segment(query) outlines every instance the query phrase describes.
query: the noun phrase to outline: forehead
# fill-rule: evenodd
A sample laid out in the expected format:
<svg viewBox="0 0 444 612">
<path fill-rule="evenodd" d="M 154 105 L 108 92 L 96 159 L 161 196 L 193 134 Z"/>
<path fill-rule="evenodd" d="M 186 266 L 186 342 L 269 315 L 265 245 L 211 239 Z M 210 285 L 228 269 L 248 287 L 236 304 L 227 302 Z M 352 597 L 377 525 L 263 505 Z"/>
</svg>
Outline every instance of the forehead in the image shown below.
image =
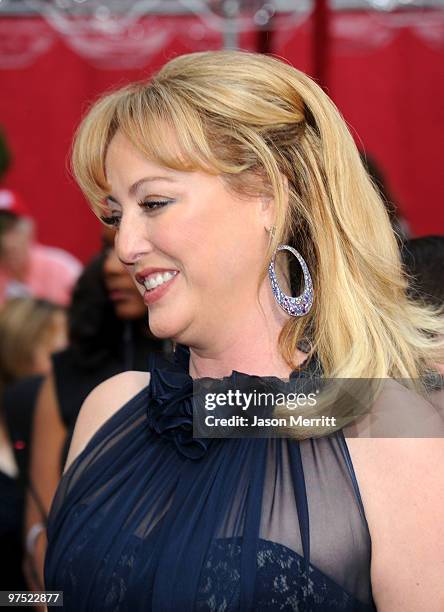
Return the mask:
<svg viewBox="0 0 444 612">
<path fill-rule="evenodd" d="M 143 152 L 121 131 L 117 131 L 111 140 L 107 149 L 104 166 L 106 181 L 109 187 L 107 195 L 108 199 L 117 203 L 128 195 L 135 196 L 143 186 L 162 182 L 172 189 L 185 188 L 199 184 L 200 189 L 225 187 L 220 175 L 201 168 L 199 164 L 186 163 L 180 151 L 178 141 L 166 130 L 160 155 L 165 155 L 173 166 L 158 159 L 153 159 L 153 156 Z"/>
<path fill-rule="evenodd" d="M 172 170 L 149 158 L 141 151 L 133 145 L 131 141 L 122 133 L 118 131 L 111 140 L 106 153 L 104 166 L 107 180 L 111 180 L 113 175 L 117 174 L 122 171 L 126 173 L 134 171 L 135 174 L 141 169 L 149 173 L 161 172 L 172 173 Z"/>
</svg>

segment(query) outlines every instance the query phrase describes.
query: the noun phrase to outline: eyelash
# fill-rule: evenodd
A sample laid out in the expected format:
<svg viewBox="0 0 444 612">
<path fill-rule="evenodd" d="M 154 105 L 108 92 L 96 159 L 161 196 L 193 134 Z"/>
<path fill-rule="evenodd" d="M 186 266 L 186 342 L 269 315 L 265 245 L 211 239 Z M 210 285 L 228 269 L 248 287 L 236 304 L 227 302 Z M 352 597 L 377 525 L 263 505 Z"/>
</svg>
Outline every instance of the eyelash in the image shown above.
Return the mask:
<svg viewBox="0 0 444 612">
<path fill-rule="evenodd" d="M 151 211 L 162 208 L 172 202 L 171 200 L 164 201 L 158 200 L 160 201 L 141 201 L 137 204 L 142 208 L 146 209 L 149 211 Z M 114 227 L 118 227 L 120 221 L 120 217 L 112 216 L 100 216 L 101 221 L 107 225 Z"/>
</svg>

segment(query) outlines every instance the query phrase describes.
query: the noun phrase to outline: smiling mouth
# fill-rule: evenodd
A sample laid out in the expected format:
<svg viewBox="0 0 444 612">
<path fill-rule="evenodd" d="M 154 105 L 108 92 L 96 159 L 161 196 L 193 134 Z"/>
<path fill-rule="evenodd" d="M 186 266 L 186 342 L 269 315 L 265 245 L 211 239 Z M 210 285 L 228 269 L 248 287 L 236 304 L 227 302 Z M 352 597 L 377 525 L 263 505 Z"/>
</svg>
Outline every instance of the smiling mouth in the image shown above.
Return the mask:
<svg viewBox="0 0 444 612">
<path fill-rule="evenodd" d="M 177 275 L 178 271 L 168 271 L 161 273 L 155 273 L 150 275 L 145 278 L 141 284 L 145 287 L 148 292 L 153 290 L 158 287 L 166 283 L 172 279 Z"/>
</svg>

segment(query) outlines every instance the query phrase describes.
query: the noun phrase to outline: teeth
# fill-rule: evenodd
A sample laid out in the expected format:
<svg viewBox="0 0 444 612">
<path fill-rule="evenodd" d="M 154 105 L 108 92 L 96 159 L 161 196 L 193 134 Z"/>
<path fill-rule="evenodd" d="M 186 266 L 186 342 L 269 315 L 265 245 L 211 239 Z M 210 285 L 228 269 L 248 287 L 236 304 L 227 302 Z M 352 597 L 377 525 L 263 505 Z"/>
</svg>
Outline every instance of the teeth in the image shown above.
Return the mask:
<svg viewBox="0 0 444 612">
<path fill-rule="evenodd" d="M 165 272 L 163 273 L 156 273 L 145 279 L 144 284 L 147 290 L 151 290 L 160 285 L 172 279 L 178 272 Z"/>
</svg>

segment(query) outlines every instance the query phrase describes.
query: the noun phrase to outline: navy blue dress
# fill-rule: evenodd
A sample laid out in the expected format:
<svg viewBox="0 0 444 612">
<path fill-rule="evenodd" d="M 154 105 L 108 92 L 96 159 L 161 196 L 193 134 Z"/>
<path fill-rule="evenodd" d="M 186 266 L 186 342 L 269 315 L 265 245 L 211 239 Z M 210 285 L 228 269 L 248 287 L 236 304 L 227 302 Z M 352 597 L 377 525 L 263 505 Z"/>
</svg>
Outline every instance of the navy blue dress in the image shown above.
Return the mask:
<svg viewBox="0 0 444 612">
<path fill-rule="evenodd" d="M 371 592 L 370 573 L 371 541 L 355 475 L 342 431 L 300 442 L 283 438 L 196 439 L 192 437 L 192 380 L 188 372 L 189 353 L 185 347 L 177 347 L 174 364 L 153 356 L 150 383 L 102 425 L 62 478 L 49 517 L 45 580 L 47 589 L 64 591 L 64 611 L 190 612 L 255 611 L 375 611 Z M 296 375 L 306 377 L 311 365 Z"/>
</svg>

